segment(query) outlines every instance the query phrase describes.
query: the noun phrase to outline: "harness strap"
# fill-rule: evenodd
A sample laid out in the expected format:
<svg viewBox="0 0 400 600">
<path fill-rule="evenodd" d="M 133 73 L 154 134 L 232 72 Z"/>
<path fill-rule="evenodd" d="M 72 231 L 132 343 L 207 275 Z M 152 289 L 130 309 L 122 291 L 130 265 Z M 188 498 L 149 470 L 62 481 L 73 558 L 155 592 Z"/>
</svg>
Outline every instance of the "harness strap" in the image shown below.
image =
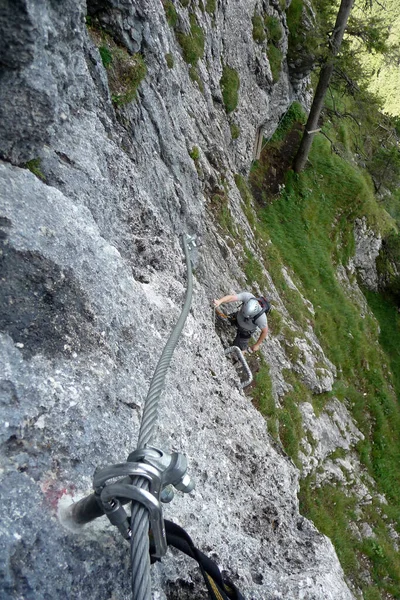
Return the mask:
<svg viewBox="0 0 400 600">
<path fill-rule="evenodd" d="M 183 528 L 168 520 L 164 520 L 167 542 L 167 544 L 174 547 L 187 555 L 197 561 L 204 579 L 209 595 L 212 600 L 246 600 L 229 578 L 223 576 L 216 563 L 195 547 L 193 541 Z"/>
</svg>

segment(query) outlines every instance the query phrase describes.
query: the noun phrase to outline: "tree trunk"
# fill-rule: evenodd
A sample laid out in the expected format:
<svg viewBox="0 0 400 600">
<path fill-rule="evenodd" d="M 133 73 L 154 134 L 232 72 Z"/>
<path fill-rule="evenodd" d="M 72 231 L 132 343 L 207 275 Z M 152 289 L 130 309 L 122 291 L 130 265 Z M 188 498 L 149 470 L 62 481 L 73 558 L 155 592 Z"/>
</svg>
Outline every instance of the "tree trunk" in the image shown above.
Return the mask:
<svg viewBox="0 0 400 600">
<path fill-rule="evenodd" d="M 294 172 L 298 173 L 303 169 L 307 161 L 314 135 L 318 130 L 318 122 L 334 66 L 334 60 L 340 49 L 349 16 L 355 0 L 342 0 L 337 16 L 334 30 L 329 44 L 330 48 L 330 54 L 320 71 L 320 75 L 315 94 L 301 142 L 293 163 Z"/>
</svg>

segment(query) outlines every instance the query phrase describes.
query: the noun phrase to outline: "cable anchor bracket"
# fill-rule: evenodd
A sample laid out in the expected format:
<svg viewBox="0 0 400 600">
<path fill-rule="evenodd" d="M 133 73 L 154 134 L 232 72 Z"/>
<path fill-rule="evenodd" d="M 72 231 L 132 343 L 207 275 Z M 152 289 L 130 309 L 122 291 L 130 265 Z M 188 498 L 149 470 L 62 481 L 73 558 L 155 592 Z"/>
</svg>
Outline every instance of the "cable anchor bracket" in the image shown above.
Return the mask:
<svg viewBox="0 0 400 600">
<path fill-rule="evenodd" d="M 154 447 L 147 446 L 136 450 L 129 455 L 127 462 L 113 465 L 96 471 L 93 478 L 93 485 L 97 498 L 110 522 L 117 527 L 125 539 L 130 540 L 132 533 L 130 529 L 128 516 L 122 505 L 132 500 L 141 504 L 149 511 L 150 527 L 154 541 L 155 550 L 152 556 L 159 558 L 165 555 L 167 550 L 167 544 L 161 503 L 169 502 L 175 497 L 172 487 L 185 493 L 191 492 L 194 488 L 194 482 L 187 473 L 187 460 L 185 456 L 179 453 L 170 454 Z M 133 480 L 137 477 L 144 478 L 149 482 L 149 489 L 143 489 L 135 485 Z"/>
</svg>

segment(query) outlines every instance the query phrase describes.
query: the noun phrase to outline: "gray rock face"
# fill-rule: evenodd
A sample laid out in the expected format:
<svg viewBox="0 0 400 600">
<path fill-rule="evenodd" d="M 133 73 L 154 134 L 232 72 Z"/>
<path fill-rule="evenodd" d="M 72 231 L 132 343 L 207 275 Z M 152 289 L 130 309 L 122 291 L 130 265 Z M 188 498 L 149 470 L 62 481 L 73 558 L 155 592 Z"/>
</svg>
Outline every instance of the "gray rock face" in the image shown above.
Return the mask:
<svg viewBox="0 0 400 600">
<path fill-rule="evenodd" d="M 376 234 L 369 228 L 365 218 L 363 219 L 357 219 L 355 223 L 354 235 L 355 239 L 355 254 L 350 263 L 352 269 L 355 269 L 363 284 L 369 289 L 374 291 L 378 291 L 378 276 L 375 261 L 379 254 L 381 248 L 382 242 L 381 236 Z"/>
<path fill-rule="evenodd" d="M 311 433 L 315 447 L 313 448 L 308 444 L 304 444 L 309 446 L 302 455 L 301 459 L 304 466 L 304 476 L 313 471 L 319 466 L 332 454 L 338 449 L 343 449 L 349 451 L 365 436 L 355 427 L 350 414 L 344 405 L 335 398 L 326 405 L 323 413 L 318 417 L 316 417 L 312 405 L 306 402 L 299 405 L 302 415 L 304 428 Z M 354 470 L 348 462 L 345 466 L 346 471 Z M 327 470 L 326 468 L 323 477 L 327 478 Z M 343 475 L 340 472 L 339 479 L 343 479 Z"/>
<path fill-rule="evenodd" d="M 269 79 L 260 86 L 252 68 L 258 59 L 268 77 L 268 60 L 254 48 L 251 20 L 256 2 L 219 2 L 214 17 L 195 8 L 197 17 L 206 34 L 205 55 L 197 67 L 204 83 L 204 95 L 192 80 L 159 1 L 88 3 L 88 7 L 132 51 L 141 50 L 149 70 L 136 102 L 115 111 L 110 100 L 106 73 L 85 27 L 85 3 L 21 0 L 4 4 L 0 10 L 3 68 L 0 90 L 0 184 L 1 302 L 0 373 L 2 480 L 1 564 L 3 597 L 41 600 L 47 598 L 129 598 L 129 548 L 104 518 L 74 533 L 59 520 L 61 508 L 90 492 L 94 468 L 123 461 L 135 447 L 144 401 L 158 358 L 183 304 L 187 276 L 177 235 L 184 231 L 197 234 L 203 241 L 195 283 L 193 305 L 167 378 L 154 442 L 163 448 L 186 453 L 197 487 L 189 496 L 178 495 L 164 513 L 187 529 L 200 548 L 215 555 L 218 563 L 229 571 L 246 597 L 254 599 L 293 598 L 345 600 L 352 598 L 331 543 L 298 513 L 298 472 L 289 459 L 271 442 L 264 420 L 234 383 L 237 377 L 214 330 L 210 300 L 221 292 L 241 287 L 240 253 L 233 252 L 209 217 L 206 198 L 225 172 L 233 213 L 252 245 L 252 233 L 242 213 L 233 174 L 249 170 L 256 130 L 266 122 L 271 128 L 295 96 L 285 66 L 276 86 Z M 189 585 L 198 578 L 192 561 L 170 554 L 152 568 L 154 598 L 194 597 Z M 238 110 L 228 118 L 221 103 L 220 81 L 223 61 L 236 68 L 241 78 Z M 280 353 L 273 376 L 277 396 L 285 389 L 281 371 L 287 364 Z M 38 157 L 46 183 L 18 166 Z M 241 135 L 235 142 L 230 135 L 230 122 L 240 123 Z M 196 164 L 188 154 L 194 145 L 201 149 Z M 164 56 L 174 54 L 175 68 L 168 69 Z M 182 20 L 188 19 L 187 10 L 177 5 Z M 269 13 L 278 14 L 277 4 L 270 4 Z"/>
</svg>

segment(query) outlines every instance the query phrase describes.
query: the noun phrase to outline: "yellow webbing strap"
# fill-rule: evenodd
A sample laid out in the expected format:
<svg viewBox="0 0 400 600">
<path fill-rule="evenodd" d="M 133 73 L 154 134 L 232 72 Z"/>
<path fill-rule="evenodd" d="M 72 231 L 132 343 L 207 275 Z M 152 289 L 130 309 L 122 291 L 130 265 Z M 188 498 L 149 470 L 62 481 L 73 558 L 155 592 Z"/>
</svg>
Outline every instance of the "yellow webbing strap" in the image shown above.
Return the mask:
<svg viewBox="0 0 400 600">
<path fill-rule="evenodd" d="M 210 575 L 207 572 L 206 575 L 208 579 L 216 600 L 226 600 L 221 594 L 219 589 L 217 585 Z"/>
</svg>

